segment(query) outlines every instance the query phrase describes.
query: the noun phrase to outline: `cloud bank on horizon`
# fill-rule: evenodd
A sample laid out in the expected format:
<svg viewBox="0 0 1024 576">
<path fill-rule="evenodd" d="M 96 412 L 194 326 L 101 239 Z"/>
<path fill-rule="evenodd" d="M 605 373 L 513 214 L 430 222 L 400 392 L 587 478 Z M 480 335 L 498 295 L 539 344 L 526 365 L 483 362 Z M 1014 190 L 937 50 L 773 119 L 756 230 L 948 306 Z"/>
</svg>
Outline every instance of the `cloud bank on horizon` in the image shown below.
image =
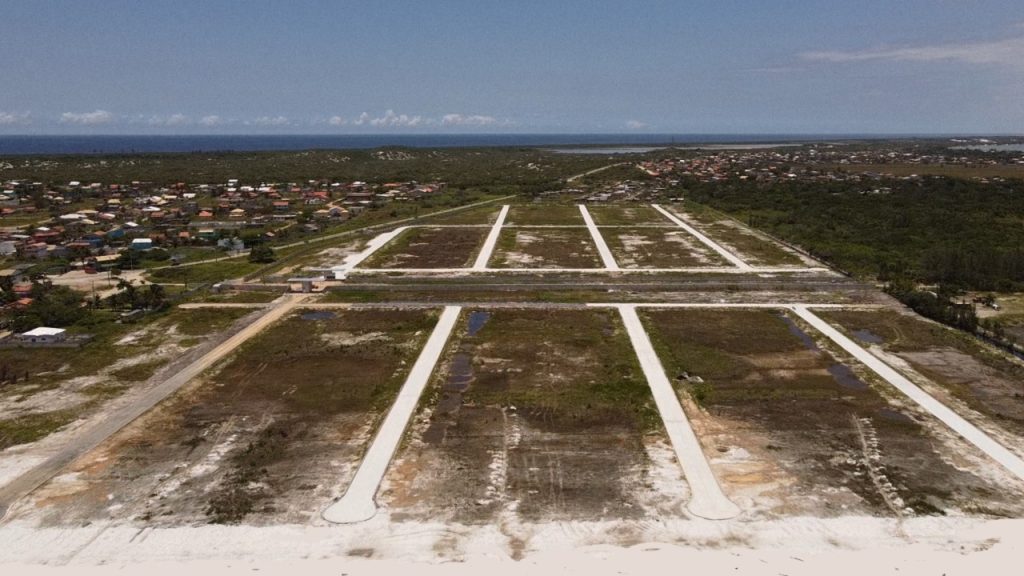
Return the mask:
<svg viewBox="0 0 1024 576">
<path fill-rule="evenodd" d="M 1024 133 L 1024 5 L 1012 0 L 957 2 L 864 0 L 853 5 L 814 0 L 794 6 L 749 2 L 726 5 L 708 0 L 650 2 L 641 7 L 603 0 L 566 0 L 555 5 L 538 0 L 491 6 L 459 0 L 442 0 L 428 4 L 398 0 L 343 6 L 330 2 L 291 3 L 269 0 L 257 6 L 182 0 L 171 5 L 98 0 L 88 6 L 68 0 L 43 3 L 16 3 L 4 10 L 8 25 L 0 38 L 0 134 L 395 133 L 490 132 L 885 133 Z M 65 35 L 70 26 L 76 30 L 74 41 L 40 44 L 37 39 Z"/>
</svg>

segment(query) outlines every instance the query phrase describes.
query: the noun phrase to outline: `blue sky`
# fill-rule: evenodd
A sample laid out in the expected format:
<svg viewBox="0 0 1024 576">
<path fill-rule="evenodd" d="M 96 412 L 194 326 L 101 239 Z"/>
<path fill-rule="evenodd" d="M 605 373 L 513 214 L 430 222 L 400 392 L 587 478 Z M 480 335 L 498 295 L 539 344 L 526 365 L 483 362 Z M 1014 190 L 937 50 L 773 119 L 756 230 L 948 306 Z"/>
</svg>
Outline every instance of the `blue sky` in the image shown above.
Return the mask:
<svg viewBox="0 0 1024 576">
<path fill-rule="evenodd" d="M 278 1 L 0 0 L 0 134 L 387 133 L 497 132 L 824 133 L 1024 133 L 1024 2 L 973 0 L 742 1 L 466 0 L 394 1 Z"/>
</svg>

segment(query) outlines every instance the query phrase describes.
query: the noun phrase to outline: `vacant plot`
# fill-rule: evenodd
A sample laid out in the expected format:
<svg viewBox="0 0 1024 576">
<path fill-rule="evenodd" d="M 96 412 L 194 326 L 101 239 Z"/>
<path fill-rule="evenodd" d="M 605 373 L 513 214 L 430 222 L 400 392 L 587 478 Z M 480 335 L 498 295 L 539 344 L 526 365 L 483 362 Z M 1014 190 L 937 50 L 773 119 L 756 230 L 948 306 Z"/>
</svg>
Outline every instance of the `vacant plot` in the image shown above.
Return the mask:
<svg viewBox="0 0 1024 576">
<path fill-rule="evenodd" d="M 685 231 L 677 227 L 667 229 L 647 228 L 605 228 L 601 233 L 621 268 L 673 268 L 729 265 L 722 257 Z"/>
<path fill-rule="evenodd" d="M 649 205 L 643 204 L 614 204 L 610 205 L 588 205 L 587 208 L 597 226 L 627 225 L 660 225 L 668 227 L 674 226 L 674 224 Z"/>
<path fill-rule="evenodd" d="M 466 267 L 471 266 L 489 230 L 486 228 L 411 228 L 363 262 L 360 267 L 369 268 L 453 268 Z"/>
<path fill-rule="evenodd" d="M 386 478 L 380 501 L 391 510 L 393 519 L 444 519 L 470 523 L 494 523 L 499 518 L 529 521 L 570 519 L 639 518 L 649 514 L 678 515 L 686 487 L 666 440 L 653 401 L 617 314 L 610 310 L 499 310 L 471 312 L 463 316 L 462 325 L 424 398 L 411 433 Z"/>
<path fill-rule="evenodd" d="M 589 231 L 584 228 L 503 229 L 501 233 L 489 266 L 497 268 L 600 268 L 602 264 L 595 248 Z"/>
<path fill-rule="evenodd" d="M 966 444 L 949 436 L 941 440 L 929 430 L 927 417 L 885 399 L 860 368 L 855 372 L 818 347 L 814 339 L 789 317 L 770 311 L 675 311 L 646 311 L 642 314 L 671 378 L 675 378 L 680 395 L 697 403 L 687 405 L 708 453 L 721 455 L 714 461 L 727 491 L 752 499 L 752 506 L 768 514 L 808 514 L 829 516 L 842 514 L 905 515 L 963 512 L 999 515 L 1020 514 L 1021 485 L 1012 481 L 1002 484 L 989 480 L 990 461 L 972 468 L 961 455 L 971 453 Z"/>
<path fill-rule="evenodd" d="M 35 493 L 33 505 L 43 523 L 76 523 L 106 518 L 130 518 L 150 524 L 305 522 L 344 490 L 380 416 L 394 399 L 408 369 L 434 323 L 435 314 L 426 311 L 364 310 L 339 313 L 308 312 L 291 316 L 247 343 L 230 359 L 121 432 Z"/>
<path fill-rule="evenodd" d="M 574 204 L 535 203 L 523 205 L 512 205 L 505 223 L 509 225 L 576 225 L 581 226 L 585 225 L 578 206 Z"/>
<path fill-rule="evenodd" d="M 768 266 L 799 266 L 807 264 L 798 254 L 736 222 L 702 206 L 689 202 L 684 205 L 671 208 L 675 214 L 686 219 L 703 233 L 751 265 Z"/>
<path fill-rule="evenodd" d="M 417 224 L 429 225 L 434 224 L 457 225 L 480 225 L 493 224 L 496 220 L 501 209 L 501 204 L 495 203 L 495 204 L 472 208 L 451 213 L 435 216 L 426 216 L 419 220 Z"/>
<path fill-rule="evenodd" d="M 821 316 L 836 325 L 867 346 L 876 346 L 906 362 L 916 371 L 937 384 L 974 410 L 990 417 L 992 422 L 1024 439 L 1024 365 L 962 333 L 909 315 L 889 312 L 855 311 L 831 311 Z"/>
<path fill-rule="evenodd" d="M 78 418 L 89 415 L 106 401 L 143 384 L 161 368 L 210 336 L 226 328 L 251 310 L 176 310 L 166 315 L 149 318 L 138 324 L 101 324 L 94 328 L 95 339 L 78 349 L 18 348 L 0 350 L 0 371 L 5 375 L 0 387 L 0 449 L 41 439 Z"/>
</svg>

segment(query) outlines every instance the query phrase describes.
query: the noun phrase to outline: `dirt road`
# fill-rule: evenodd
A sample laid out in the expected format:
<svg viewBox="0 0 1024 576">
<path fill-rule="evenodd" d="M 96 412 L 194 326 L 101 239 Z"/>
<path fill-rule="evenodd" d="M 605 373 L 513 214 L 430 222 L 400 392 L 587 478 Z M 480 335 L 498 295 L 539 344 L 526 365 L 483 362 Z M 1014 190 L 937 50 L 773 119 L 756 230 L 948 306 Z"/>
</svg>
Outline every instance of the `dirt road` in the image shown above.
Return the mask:
<svg viewBox="0 0 1024 576">
<path fill-rule="evenodd" d="M 0 522 L 5 518 L 11 505 L 30 493 L 54 476 L 70 463 L 95 448 L 111 436 L 148 411 L 246 341 L 302 303 L 306 295 L 289 295 L 268 308 L 264 314 L 198 359 L 172 375 L 159 384 L 148 389 L 136 399 L 106 419 L 84 429 L 57 453 L 0 488 Z"/>
</svg>

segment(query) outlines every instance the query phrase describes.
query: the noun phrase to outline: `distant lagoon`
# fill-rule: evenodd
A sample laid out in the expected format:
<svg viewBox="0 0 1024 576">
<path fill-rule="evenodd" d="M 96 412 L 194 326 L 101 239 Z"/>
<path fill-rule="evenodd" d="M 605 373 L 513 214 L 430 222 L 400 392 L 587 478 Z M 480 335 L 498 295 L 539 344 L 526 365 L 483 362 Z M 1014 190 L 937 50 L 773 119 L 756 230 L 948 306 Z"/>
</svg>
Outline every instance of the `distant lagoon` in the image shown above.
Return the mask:
<svg viewBox="0 0 1024 576">
<path fill-rule="evenodd" d="M 290 151 L 318 150 L 371 149 L 389 146 L 420 148 L 492 147 L 531 147 L 573 149 L 575 153 L 606 154 L 648 151 L 669 146 L 683 148 L 706 148 L 719 147 L 736 149 L 861 138 L 868 138 L 860 135 L 769 135 L 749 134 L 721 135 L 671 134 L 454 134 L 432 135 L 376 135 L 205 135 L 183 136 L 157 135 L 47 136 L 0 136 L 0 155 L 78 155 L 101 154 Z"/>
<path fill-rule="evenodd" d="M 964 146 L 957 146 L 952 149 L 958 150 L 973 150 L 991 152 L 1024 152 L 1024 143 L 1019 143 L 1015 144 L 984 144 Z"/>
</svg>

